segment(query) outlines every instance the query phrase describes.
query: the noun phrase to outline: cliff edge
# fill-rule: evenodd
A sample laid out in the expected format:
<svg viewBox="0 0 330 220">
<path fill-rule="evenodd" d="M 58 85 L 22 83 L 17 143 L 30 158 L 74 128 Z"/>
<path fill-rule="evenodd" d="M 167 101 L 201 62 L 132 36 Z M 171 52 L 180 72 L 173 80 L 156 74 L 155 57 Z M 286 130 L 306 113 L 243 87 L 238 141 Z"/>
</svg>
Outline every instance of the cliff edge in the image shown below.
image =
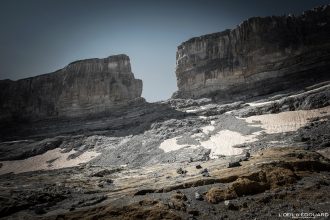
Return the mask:
<svg viewBox="0 0 330 220">
<path fill-rule="evenodd" d="M 142 81 L 134 78 L 131 68 L 129 56 L 124 55 L 116 55 L 101 59 L 91 59 L 76 61 L 55 72 L 34 77 L 23 79 L 17 81 L 5 80 L 0 81 L 1 94 L 0 95 L 0 119 L 11 119 L 20 118 L 37 119 L 67 117 L 75 117 L 93 115 L 101 113 L 105 113 L 117 108 L 128 105 L 131 102 L 141 97 L 142 89 Z"/>
<path fill-rule="evenodd" d="M 176 56 L 177 67 L 176 71 L 178 91 L 172 96 L 176 98 L 192 98 L 211 97 L 217 100 L 242 99 L 288 89 L 304 86 L 329 79 L 330 61 L 330 5 L 326 5 L 305 12 L 299 16 L 288 16 L 254 17 L 245 21 L 234 29 L 193 38 L 179 45 Z"/>
</svg>

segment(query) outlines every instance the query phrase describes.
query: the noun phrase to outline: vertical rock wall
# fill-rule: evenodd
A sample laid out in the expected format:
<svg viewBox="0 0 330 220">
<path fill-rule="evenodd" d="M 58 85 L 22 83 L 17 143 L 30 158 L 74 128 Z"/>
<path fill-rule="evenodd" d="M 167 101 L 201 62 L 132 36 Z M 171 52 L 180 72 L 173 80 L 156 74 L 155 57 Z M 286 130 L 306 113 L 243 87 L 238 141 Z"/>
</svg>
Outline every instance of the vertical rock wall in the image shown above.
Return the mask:
<svg viewBox="0 0 330 220">
<path fill-rule="evenodd" d="M 72 117 L 87 116 L 107 112 L 120 107 L 128 105 L 132 101 L 141 97 L 142 89 L 142 80 L 135 79 L 131 69 L 129 57 L 125 55 L 117 55 L 102 59 L 92 59 L 77 61 L 70 64 L 64 68 L 52 73 L 15 81 L 7 80 L 0 81 L 0 86 L 1 90 L 0 97 L 0 113 L 1 119 L 17 118 L 31 118 L 33 119 L 59 117 Z"/>
<path fill-rule="evenodd" d="M 261 95 L 281 90 L 310 84 L 330 78 L 330 5 L 304 12 L 301 16 L 263 17 L 265 18 L 256 17 L 248 19 L 234 29 L 190 39 L 179 46 L 177 52 L 177 66 L 176 71 L 178 90 L 173 96 L 183 98 L 212 97 L 219 100 L 243 99 L 249 97 Z"/>
</svg>

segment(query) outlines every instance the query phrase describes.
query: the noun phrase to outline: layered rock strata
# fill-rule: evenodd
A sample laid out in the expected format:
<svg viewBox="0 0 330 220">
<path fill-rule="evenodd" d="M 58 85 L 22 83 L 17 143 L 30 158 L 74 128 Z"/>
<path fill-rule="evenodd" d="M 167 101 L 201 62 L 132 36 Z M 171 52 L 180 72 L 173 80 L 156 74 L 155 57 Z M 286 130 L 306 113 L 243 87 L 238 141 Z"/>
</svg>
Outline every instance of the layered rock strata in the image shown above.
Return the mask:
<svg viewBox="0 0 330 220">
<path fill-rule="evenodd" d="M 52 73 L 24 79 L 16 81 L 6 80 L 0 81 L 0 86 L 1 90 L 0 97 L 0 119 L 12 119 L 19 118 L 38 119 L 43 118 L 74 117 L 94 115 L 111 111 L 122 106 L 126 106 L 131 102 L 141 97 L 142 89 L 142 81 L 134 78 L 131 68 L 129 57 L 125 55 L 117 55 L 102 59 L 92 59 L 82 60 L 71 63 L 64 68 Z"/>
<path fill-rule="evenodd" d="M 189 98 L 212 97 L 217 100 L 240 99 L 261 95 L 285 89 L 289 89 L 310 84 L 330 78 L 330 4 L 305 12 L 299 16 L 288 16 L 254 17 L 245 21 L 234 29 L 193 38 L 181 44 L 177 51 L 177 64 L 176 71 L 178 90 L 173 96 L 179 98 Z"/>
</svg>

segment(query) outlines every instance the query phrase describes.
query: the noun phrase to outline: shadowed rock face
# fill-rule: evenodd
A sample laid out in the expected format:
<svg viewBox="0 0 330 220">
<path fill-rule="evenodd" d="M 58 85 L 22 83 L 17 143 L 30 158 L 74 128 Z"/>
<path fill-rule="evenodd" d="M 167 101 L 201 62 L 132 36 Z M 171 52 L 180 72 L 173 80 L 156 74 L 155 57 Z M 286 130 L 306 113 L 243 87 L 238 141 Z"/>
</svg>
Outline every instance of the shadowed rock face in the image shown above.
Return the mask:
<svg viewBox="0 0 330 220">
<path fill-rule="evenodd" d="M 130 103 L 140 99 L 142 91 L 142 80 L 135 79 L 131 69 L 129 57 L 125 55 L 117 55 L 102 59 L 92 59 L 77 61 L 70 64 L 64 68 L 52 73 L 15 81 L 7 80 L 0 81 L 1 94 L 0 95 L 0 119 L 7 119 L 15 117 L 33 119 L 55 117 L 76 117 L 80 116 L 93 115 L 106 112 L 119 107 L 128 105 Z"/>
<path fill-rule="evenodd" d="M 173 96 L 183 98 L 213 97 L 217 100 L 240 99 L 261 95 L 285 89 L 289 89 L 310 84 L 330 78 L 330 5 L 327 5 L 308 11 L 297 17 L 293 16 L 269 17 L 256 17 L 248 19 L 234 29 L 190 39 L 179 46 L 177 53 L 177 66 L 176 71 L 178 90 Z"/>
</svg>

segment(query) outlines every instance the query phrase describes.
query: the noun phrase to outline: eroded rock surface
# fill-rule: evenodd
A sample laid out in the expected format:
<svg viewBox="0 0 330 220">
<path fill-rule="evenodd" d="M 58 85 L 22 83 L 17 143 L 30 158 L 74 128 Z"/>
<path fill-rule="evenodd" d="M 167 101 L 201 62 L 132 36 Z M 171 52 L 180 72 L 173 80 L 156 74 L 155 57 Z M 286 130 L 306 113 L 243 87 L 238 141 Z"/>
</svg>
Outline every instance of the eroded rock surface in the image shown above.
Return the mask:
<svg viewBox="0 0 330 220">
<path fill-rule="evenodd" d="M 164 218 L 173 219 L 238 219 L 263 217 L 271 219 L 284 212 L 306 212 L 325 213 L 328 209 L 329 174 L 330 110 L 328 101 L 329 83 L 322 83 L 294 93 L 279 93 L 252 100 L 223 104 L 215 103 L 208 99 L 195 100 L 173 99 L 152 104 L 148 103 L 123 110 L 116 115 L 83 121 L 47 121 L 35 123 L 39 136 L 29 135 L 17 139 L 0 142 L 0 217 L 7 219 L 82 219 L 160 219 Z"/>
<path fill-rule="evenodd" d="M 6 80 L 0 81 L 1 94 L 0 95 L 0 120 L 35 119 L 66 117 L 74 117 L 94 115 L 102 113 L 110 112 L 114 109 L 128 105 L 141 97 L 142 89 L 142 80 L 135 79 L 131 69 L 129 57 L 125 55 L 117 55 L 102 59 L 91 59 L 78 61 L 74 62 L 55 72 L 16 81 Z"/>
<path fill-rule="evenodd" d="M 156 165 L 133 169 L 123 168 L 108 172 L 100 177 L 91 175 L 99 171 L 99 167 L 87 166 L 59 170 L 47 171 L 1 176 L 0 183 L 1 190 L 0 195 L 0 217 L 7 219 L 74 219 L 172 219 L 185 219 L 193 217 L 197 219 L 220 219 L 225 218 L 234 219 L 253 218 L 262 216 L 271 219 L 276 219 L 279 213 L 288 212 L 305 212 L 326 213 L 328 209 L 328 200 L 330 160 L 316 152 L 296 147 L 285 148 L 281 147 L 264 150 L 252 155 L 248 161 L 243 161 L 240 167 L 226 168 L 226 161 L 220 160 L 214 160 L 199 162 L 204 167 L 208 167 L 211 176 L 202 176 L 196 167 L 196 163 L 181 164 L 177 163 Z M 176 168 L 183 165 L 187 171 L 186 175 L 176 174 Z M 109 182 L 105 185 L 100 183 Z"/>
<path fill-rule="evenodd" d="M 329 79 L 330 57 L 330 15 L 330 6 L 326 5 L 306 12 L 299 16 L 291 16 L 254 17 L 243 22 L 234 29 L 193 38 L 181 44 L 177 51 L 177 66 L 176 70 L 178 90 L 173 96 L 177 98 L 190 98 L 211 97 L 217 100 L 240 99 L 261 95 L 285 89 L 293 89 L 327 79 Z"/>
</svg>

